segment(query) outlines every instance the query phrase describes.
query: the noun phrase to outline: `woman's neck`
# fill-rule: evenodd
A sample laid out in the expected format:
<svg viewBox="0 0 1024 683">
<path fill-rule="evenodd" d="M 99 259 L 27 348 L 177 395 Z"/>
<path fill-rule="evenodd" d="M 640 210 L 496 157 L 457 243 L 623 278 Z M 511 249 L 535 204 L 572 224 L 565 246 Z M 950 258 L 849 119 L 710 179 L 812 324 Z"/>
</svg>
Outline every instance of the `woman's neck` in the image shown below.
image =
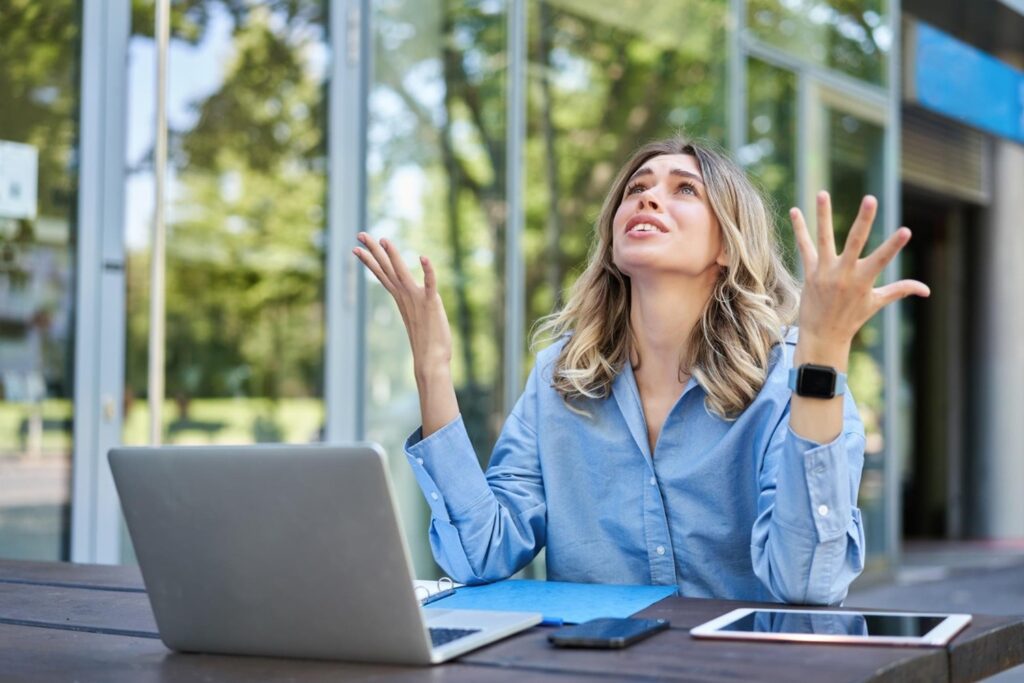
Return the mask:
<svg viewBox="0 0 1024 683">
<path fill-rule="evenodd" d="M 679 376 L 680 361 L 688 354 L 690 337 L 713 290 L 714 280 L 687 278 L 647 278 L 631 281 L 631 301 L 630 320 L 634 343 L 629 360 L 637 370 L 637 382 L 651 386 L 655 383 L 664 386 L 671 380 L 677 384 L 685 384 L 685 378 Z"/>
</svg>

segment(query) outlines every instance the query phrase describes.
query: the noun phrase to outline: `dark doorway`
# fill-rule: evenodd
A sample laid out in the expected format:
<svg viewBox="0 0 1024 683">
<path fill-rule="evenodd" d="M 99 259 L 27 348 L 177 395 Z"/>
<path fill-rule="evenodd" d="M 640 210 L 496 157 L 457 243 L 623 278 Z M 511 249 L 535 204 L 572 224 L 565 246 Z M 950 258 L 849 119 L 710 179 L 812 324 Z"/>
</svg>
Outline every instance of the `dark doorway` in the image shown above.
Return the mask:
<svg viewBox="0 0 1024 683">
<path fill-rule="evenodd" d="M 962 538 L 964 531 L 964 498 L 968 471 L 967 428 L 970 304 L 971 299 L 969 239 L 975 212 L 970 205 L 904 186 L 902 223 L 912 229 L 914 236 L 901 257 L 901 275 L 925 281 L 933 291 L 930 299 L 909 298 L 903 301 L 901 340 L 905 394 L 908 410 L 908 442 L 902 475 L 903 497 L 903 536 L 915 538 Z"/>
</svg>

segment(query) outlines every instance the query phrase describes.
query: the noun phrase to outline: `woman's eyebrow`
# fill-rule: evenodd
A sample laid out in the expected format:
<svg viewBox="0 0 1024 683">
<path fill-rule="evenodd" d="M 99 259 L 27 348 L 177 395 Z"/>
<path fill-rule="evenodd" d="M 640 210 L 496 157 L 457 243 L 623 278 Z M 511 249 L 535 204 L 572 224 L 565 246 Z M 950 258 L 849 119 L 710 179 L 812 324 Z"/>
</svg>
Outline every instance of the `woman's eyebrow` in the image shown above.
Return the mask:
<svg viewBox="0 0 1024 683">
<path fill-rule="evenodd" d="M 680 168 L 672 168 L 669 172 L 670 175 L 688 178 L 699 182 L 703 185 L 703 179 L 698 175 Z M 644 166 L 639 169 L 630 177 L 630 181 L 640 176 L 653 175 L 653 171 L 650 167 Z"/>
<path fill-rule="evenodd" d="M 669 171 L 670 175 L 683 177 L 695 180 L 703 185 L 703 179 L 698 175 L 688 171 L 678 168 L 673 168 Z"/>
</svg>

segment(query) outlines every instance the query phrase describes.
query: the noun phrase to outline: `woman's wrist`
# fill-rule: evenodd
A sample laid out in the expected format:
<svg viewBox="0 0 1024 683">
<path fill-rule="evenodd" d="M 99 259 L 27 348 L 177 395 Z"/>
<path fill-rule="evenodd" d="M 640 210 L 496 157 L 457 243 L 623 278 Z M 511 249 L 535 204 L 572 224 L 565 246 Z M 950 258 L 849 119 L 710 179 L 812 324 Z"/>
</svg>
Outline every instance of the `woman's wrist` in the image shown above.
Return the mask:
<svg viewBox="0 0 1024 683">
<path fill-rule="evenodd" d="M 441 360 L 433 361 L 414 362 L 414 374 L 417 386 L 422 388 L 430 385 L 445 384 L 452 384 L 452 377 L 450 363 Z"/>
<path fill-rule="evenodd" d="M 794 367 L 807 363 L 834 367 L 841 372 L 847 371 L 852 340 L 844 338 L 830 338 L 801 330 L 799 336 L 794 357 Z"/>
</svg>

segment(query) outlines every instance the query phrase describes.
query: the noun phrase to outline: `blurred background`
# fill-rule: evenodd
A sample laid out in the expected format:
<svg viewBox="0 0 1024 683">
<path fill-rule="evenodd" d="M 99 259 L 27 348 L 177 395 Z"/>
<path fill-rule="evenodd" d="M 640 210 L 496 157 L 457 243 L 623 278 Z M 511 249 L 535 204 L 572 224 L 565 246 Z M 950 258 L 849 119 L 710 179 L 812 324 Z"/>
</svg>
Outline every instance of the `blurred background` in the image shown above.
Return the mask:
<svg viewBox="0 0 1024 683">
<path fill-rule="evenodd" d="M 779 238 L 797 269 L 785 211 L 794 204 L 809 209 L 818 188 L 832 190 L 838 226 L 848 227 L 863 193 L 880 197 L 874 244 L 905 223 L 915 236 L 887 277 L 911 276 L 930 283 L 932 298 L 889 307 L 857 335 L 849 378 L 869 435 L 860 497 L 870 549 L 866 581 L 890 579 L 913 547 L 1024 552 L 1024 304 L 1024 3 L 1020 0 L 705 0 L 589 2 L 572 0 L 180 0 L 171 5 L 164 128 L 157 125 L 155 11 L 153 0 L 0 0 L 0 557 L 113 563 L 134 561 L 105 460 L 110 446 L 149 443 L 148 422 L 155 415 L 164 444 L 217 444 L 375 440 L 387 449 L 418 576 L 437 575 L 425 540 L 429 515 L 405 463 L 401 446 L 420 418 L 408 345 L 396 307 L 350 256 L 357 230 L 393 238 L 410 260 L 426 253 L 436 262 L 455 341 L 454 371 L 461 408 L 483 464 L 531 365 L 530 326 L 557 305 L 584 263 L 598 208 L 620 163 L 642 142 L 679 132 L 708 139 L 730 150 L 775 203 Z M 162 401 L 150 399 L 150 311 L 156 294 L 166 302 Z M 153 251 L 155 145 L 163 135 L 168 143 L 165 192 L 166 250 Z M 164 286 L 153 292 L 152 260 L 166 266 Z"/>
</svg>

